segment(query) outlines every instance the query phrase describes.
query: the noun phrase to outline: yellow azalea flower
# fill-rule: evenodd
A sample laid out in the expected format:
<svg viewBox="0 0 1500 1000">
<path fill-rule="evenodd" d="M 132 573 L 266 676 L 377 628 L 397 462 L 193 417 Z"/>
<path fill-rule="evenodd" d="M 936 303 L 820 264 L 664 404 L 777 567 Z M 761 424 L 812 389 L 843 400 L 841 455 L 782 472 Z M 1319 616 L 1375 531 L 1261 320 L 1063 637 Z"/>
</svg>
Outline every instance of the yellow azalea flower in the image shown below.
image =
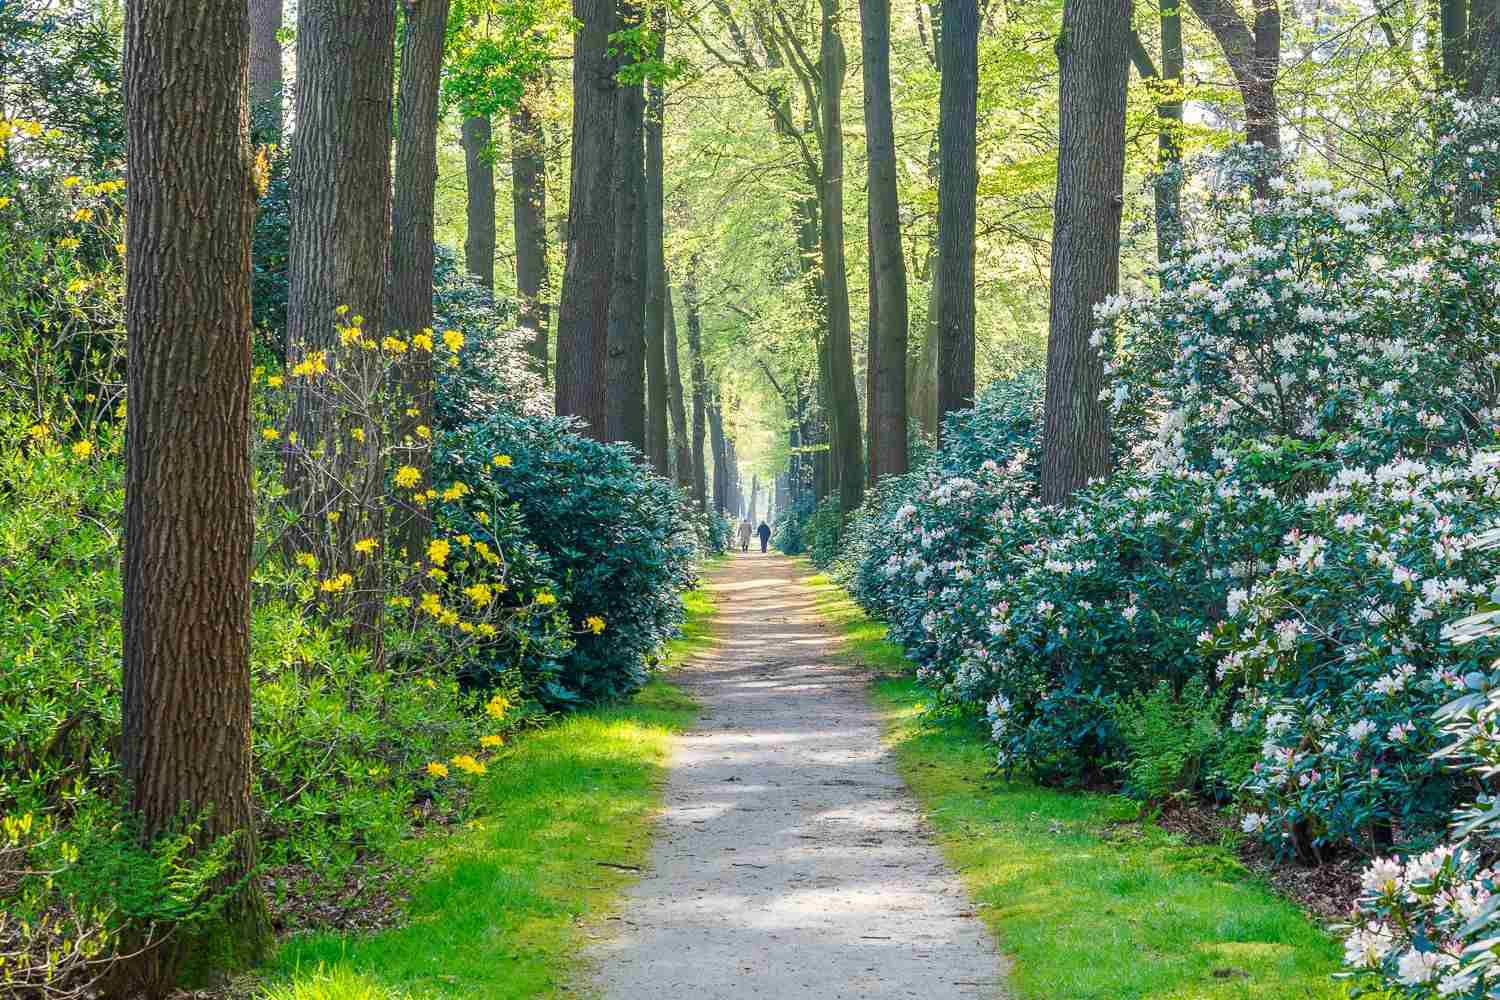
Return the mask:
<svg viewBox="0 0 1500 1000">
<path fill-rule="evenodd" d="M 482 511 L 477 513 L 476 518 L 481 524 L 488 525 L 489 521 L 489 515 L 485 512 Z"/>
<path fill-rule="evenodd" d="M 70 217 L 73 222 L 87 222 L 92 220 L 94 215 L 93 210 L 85 207 L 75 210 Z"/>
<path fill-rule="evenodd" d="M 410 488 L 415 486 L 420 482 L 421 474 L 417 468 L 407 465 L 398 469 L 394 477 L 395 484 L 404 488 Z"/>
<path fill-rule="evenodd" d="M 397 596 L 389 598 L 388 604 L 392 607 L 405 609 L 412 605 L 412 598 L 404 596 Z"/>
<path fill-rule="evenodd" d="M 462 546 L 466 548 L 471 545 L 471 539 L 469 535 L 465 534 L 462 534 L 455 537 L 455 540 Z"/>
<path fill-rule="evenodd" d="M 463 347 L 465 340 L 463 334 L 453 330 L 445 330 L 442 335 L 443 341 L 450 351 L 455 352 L 459 351 Z"/>
<path fill-rule="evenodd" d="M 63 178 L 62 185 L 66 188 L 72 188 L 78 186 L 81 182 L 81 178 L 75 175 L 71 175 Z"/>
<path fill-rule="evenodd" d="M 451 545 L 444 539 L 434 539 L 428 544 L 427 555 L 429 561 L 438 566 L 443 566 L 451 550 Z"/>
<path fill-rule="evenodd" d="M 122 255 L 126 254 L 127 247 L 124 242 L 120 242 L 114 245 L 117 252 Z"/>
<path fill-rule="evenodd" d="M 350 433 L 352 438 L 359 443 L 363 443 L 366 439 L 366 433 L 364 429 L 359 427 L 354 427 Z"/>
<path fill-rule="evenodd" d="M 376 539 L 372 537 L 366 537 L 355 542 L 353 547 L 356 552 L 362 555 L 368 555 L 372 553 L 377 545 Z"/>
<path fill-rule="evenodd" d="M 0 196 L 0 210 L 8 207 L 11 201 L 11 198 L 7 196 Z"/>
<path fill-rule="evenodd" d="M 92 442 L 85 440 L 81 440 L 72 445 L 71 450 L 74 455 L 81 459 L 87 459 L 92 455 L 94 448 Z"/>
<path fill-rule="evenodd" d="M 543 606 L 549 606 L 557 604 L 557 598 L 549 591 L 544 590 L 536 593 L 535 598 L 536 603 Z"/>
<path fill-rule="evenodd" d="M 444 500 L 449 501 L 454 501 L 468 494 L 470 490 L 468 486 L 462 482 L 458 482 L 450 485 L 442 494 Z"/>
<path fill-rule="evenodd" d="M 27 432 L 30 437 L 35 441 L 41 441 L 50 435 L 51 431 L 49 426 L 45 423 L 39 423 L 30 427 Z"/>
<path fill-rule="evenodd" d="M 435 499 L 438 495 L 437 491 L 432 488 L 428 488 L 424 494 L 425 499 L 430 500 Z"/>
<path fill-rule="evenodd" d="M 361 337 L 361 331 L 354 327 L 343 327 L 338 329 L 338 333 L 341 345 L 347 347 L 352 346 L 360 341 Z"/>
<path fill-rule="evenodd" d="M 320 584 L 320 589 L 325 592 L 332 593 L 339 593 L 349 588 L 353 582 L 352 575 L 346 572 L 324 580 Z"/>
<path fill-rule="evenodd" d="M 81 244 L 80 240 L 74 237 L 67 237 L 58 241 L 58 248 L 70 250 L 78 248 Z"/>
<path fill-rule="evenodd" d="M 441 762 L 429 762 L 426 766 L 426 773 L 433 778 L 444 778 L 448 777 L 449 773 L 448 767 Z"/>
<path fill-rule="evenodd" d="M 315 555 L 309 552 L 300 552 L 295 557 L 295 561 L 311 572 L 316 572 L 319 564 Z"/>
<path fill-rule="evenodd" d="M 280 375 L 273 375 L 266 380 L 270 388 L 280 388 L 284 383 L 284 378 Z"/>
<path fill-rule="evenodd" d="M 480 635 L 488 638 L 493 636 L 497 633 L 497 629 L 492 624 L 486 623 L 481 623 L 478 627 L 478 632 Z"/>
<path fill-rule="evenodd" d="M 606 624 L 603 618 L 598 616 L 591 616 L 585 619 L 584 626 L 591 632 L 596 635 L 602 634 L 606 627 Z"/>
<path fill-rule="evenodd" d="M 331 522 L 337 522 L 341 517 L 341 511 L 330 511 L 327 516 Z M 290 435 L 289 438 L 295 444 L 295 435 Z"/>
<path fill-rule="evenodd" d="M 278 429 L 268 427 L 261 430 L 261 437 L 268 442 L 277 440 L 280 435 Z"/>
<path fill-rule="evenodd" d="M 361 326 L 364 321 L 364 316 L 357 314 L 349 321 L 355 326 Z"/>
<path fill-rule="evenodd" d="M 422 596 L 419 609 L 435 618 L 441 615 L 443 609 L 437 595 L 430 592 Z"/>
<path fill-rule="evenodd" d="M 451 627 L 459 623 L 459 618 L 458 614 L 451 610 L 444 610 L 437 618 L 438 624 L 445 627 Z"/>
<path fill-rule="evenodd" d="M 406 342 L 394 337 L 387 335 L 382 340 L 381 345 L 387 352 L 399 355 L 407 352 L 408 346 Z"/>
<path fill-rule="evenodd" d="M 464 593 L 476 607 L 485 607 L 493 601 L 493 592 L 487 584 L 478 583 L 464 588 Z"/>
<path fill-rule="evenodd" d="M 305 377 L 309 378 L 328 373 L 328 368 L 326 360 L 326 353 L 322 351 L 315 351 L 309 353 L 304 359 L 292 368 L 291 373 L 292 377 Z"/>
<path fill-rule="evenodd" d="M 415 432 L 418 437 L 425 440 L 431 438 L 431 429 L 426 425 L 417 425 Z"/>
<path fill-rule="evenodd" d="M 503 745 L 503 736 L 492 734 L 480 737 L 480 745 L 487 748 L 495 748 Z"/>
<path fill-rule="evenodd" d="M 463 622 L 458 626 L 460 631 L 465 634 L 472 634 L 475 630 L 475 626 L 471 623 L 467 622 Z"/>
<path fill-rule="evenodd" d="M 486 773 L 487 769 L 485 765 L 469 754 L 460 754 L 451 758 L 453 765 L 468 773 L 476 775 L 482 775 Z"/>
<path fill-rule="evenodd" d="M 511 706 L 509 701 L 503 694 L 497 693 L 485 704 L 485 711 L 493 718 L 498 720 L 503 718 L 506 714 Z"/>
<path fill-rule="evenodd" d="M 66 292 L 70 294 L 80 294 L 88 289 L 89 285 L 88 282 L 82 279 L 73 279 L 66 287 Z"/>
<path fill-rule="evenodd" d="M 495 468 L 510 468 L 513 464 L 512 457 L 508 455 L 498 454 L 492 458 L 491 463 Z"/>
<path fill-rule="evenodd" d="M 446 571 L 437 567 L 432 567 L 427 571 L 426 576 L 436 582 L 441 583 L 447 581 L 448 575 Z"/>
<path fill-rule="evenodd" d="M 341 316 L 346 315 L 349 309 L 347 303 L 336 307 L 335 311 L 336 315 Z"/>
<path fill-rule="evenodd" d="M 414 407 L 408 407 L 405 411 L 405 416 L 412 418 L 420 416 L 420 411 Z"/>
<path fill-rule="evenodd" d="M 434 343 L 430 328 L 412 338 L 412 346 L 417 349 L 428 352 L 433 351 Z"/>
</svg>

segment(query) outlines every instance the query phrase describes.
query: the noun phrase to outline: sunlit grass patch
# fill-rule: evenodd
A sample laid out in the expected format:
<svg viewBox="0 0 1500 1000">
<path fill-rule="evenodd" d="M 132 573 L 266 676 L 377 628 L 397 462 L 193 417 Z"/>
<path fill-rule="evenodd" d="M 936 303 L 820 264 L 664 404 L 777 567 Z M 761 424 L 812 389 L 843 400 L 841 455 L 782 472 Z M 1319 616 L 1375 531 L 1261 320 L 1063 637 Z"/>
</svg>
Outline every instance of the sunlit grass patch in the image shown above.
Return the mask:
<svg viewBox="0 0 1500 1000">
<path fill-rule="evenodd" d="M 1010 993 L 1019 1000 L 1328 1000 L 1345 996 L 1345 988 L 1330 976 L 1339 969 L 1339 945 L 1295 906 L 1259 881 L 1224 847 L 1190 845 L 1150 824 L 1117 825 L 1137 815 L 1135 804 L 1114 796 L 1059 791 L 1001 779 L 994 771 L 993 754 L 977 722 L 936 716 L 926 711 L 929 695 L 910 678 L 890 676 L 906 662 L 882 632 L 826 578 L 811 578 L 821 609 L 849 638 L 848 650 L 881 671 L 872 695 L 884 713 L 900 771 L 931 820 L 947 860 L 961 876 L 981 916 L 1012 963 Z"/>
</svg>

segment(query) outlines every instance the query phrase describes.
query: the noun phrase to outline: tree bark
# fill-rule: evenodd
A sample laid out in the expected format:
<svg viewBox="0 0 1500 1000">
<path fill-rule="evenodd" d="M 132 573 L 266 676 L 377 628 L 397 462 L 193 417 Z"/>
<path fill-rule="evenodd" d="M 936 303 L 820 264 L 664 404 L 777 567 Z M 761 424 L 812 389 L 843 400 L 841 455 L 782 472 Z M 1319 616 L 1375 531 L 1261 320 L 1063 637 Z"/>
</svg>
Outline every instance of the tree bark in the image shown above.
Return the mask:
<svg viewBox="0 0 1500 1000">
<path fill-rule="evenodd" d="M 434 239 L 439 87 L 450 4 L 449 0 L 403 0 L 404 36 L 401 51 L 391 235 L 391 269 L 388 327 L 404 339 L 433 327 Z M 397 429 L 397 443 L 410 445 L 396 452 L 402 463 L 420 469 L 425 482 L 430 471 L 430 452 L 417 430 L 433 424 L 433 371 L 430 351 L 408 350 L 399 361 L 405 411 Z M 410 561 L 425 550 L 432 524 L 427 505 L 405 505 L 397 509 L 392 537 L 397 551 Z M 365 561 L 381 559 L 378 551 L 364 557 Z"/>
<path fill-rule="evenodd" d="M 1162 62 L 1161 73 L 1164 84 L 1172 88 L 1172 98 L 1158 104 L 1157 113 L 1162 122 L 1158 138 L 1159 176 L 1155 185 L 1155 211 L 1159 261 L 1165 261 L 1182 237 L 1182 151 L 1179 139 L 1183 121 L 1184 52 L 1183 48 L 1180 0 L 1159 0 L 1160 29 L 1162 38 Z"/>
<path fill-rule="evenodd" d="M 664 251 L 664 90 L 659 80 L 649 83 L 645 123 L 646 137 L 645 190 L 644 207 L 646 215 L 645 235 L 646 293 L 644 318 L 646 347 L 647 414 L 647 457 L 654 470 L 662 476 L 670 475 L 669 459 L 667 362 L 665 329 L 667 288 Z M 659 62 L 665 57 L 665 5 L 658 4 L 653 12 L 653 29 L 656 34 L 656 57 Z"/>
<path fill-rule="evenodd" d="M 664 343 L 673 453 L 673 470 L 676 482 L 685 491 L 691 493 L 694 484 L 693 465 L 693 454 L 686 413 L 683 381 L 681 375 L 677 332 L 670 285 L 666 284 L 664 288 Z"/>
<path fill-rule="evenodd" d="M 1125 109 L 1131 12 L 1131 0 L 1067 0 L 1058 48 L 1060 71 L 1060 143 L 1052 254 L 1051 307 L 1041 473 L 1041 499 L 1048 504 L 1062 503 L 1092 479 L 1108 474 L 1110 462 L 1109 412 L 1099 397 L 1104 385 L 1102 356 L 1089 342 L 1094 328 L 1093 307 L 1117 290 L 1125 147 Z"/>
<path fill-rule="evenodd" d="M 462 127 L 462 139 L 465 155 L 466 179 L 466 217 L 465 258 L 466 270 L 484 287 L 493 291 L 496 247 L 495 192 L 491 123 L 489 117 L 466 117 Z"/>
<path fill-rule="evenodd" d="M 395 12 L 389 0 L 302 0 L 298 15 L 296 119 L 290 176 L 291 212 L 288 259 L 288 353 L 293 362 L 322 350 L 347 381 L 360 367 L 359 348 L 342 348 L 337 325 L 362 318 L 362 339 L 381 342 L 386 315 L 391 209 L 391 134 Z M 312 521 L 295 541 L 318 556 L 325 575 L 348 572 L 355 578 L 346 603 L 353 640 L 370 648 L 378 666 L 382 657 L 383 582 L 377 561 L 358 557 L 352 546 L 358 538 L 384 536 L 384 469 L 379 429 L 335 402 L 315 379 L 292 382 L 290 424 L 298 442 L 288 455 L 288 479 L 298 511 Z M 366 440 L 357 445 L 350 434 L 358 423 Z M 348 309 L 341 320 L 335 310 Z"/>
<path fill-rule="evenodd" d="M 283 0 L 247 0 L 250 30 L 249 87 L 251 138 L 252 143 L 280 143 L 283 131 L 283 71 L 281 42 L 277 36 L 283 22 Z"/>
<path fill-rule="evenodd" d="M 848 514 L 859 506 L 863 496 L 864 470 L 857 387 L 854 379 L 843 221 L 843 180 L 842 89 L 847 66 L 843 42 L 839 30 L 840 13 L 838 0 L 822 0 L 822 27 L 820 61 L 820 111 L 823 141 L 822 185 L 820 206 L 824 281 L 826 295 L 830 417 L 834 439 L 832 443 L 841 511 Z"/>
<path fill-rule="evenodd" d="M 937 432 L 946 413 L 975 405 L 975 241 L 977 186 L 976 116 L 977 112 L 979 15 L 976 0 L 944 0 L 939 45 L 941 68 L 939 135 L 939 241 L 938 266 L 941 294 L 938 298 L 937 347 Z"/>
<path fill-rule="evenodd" d="M 721 515 L 728 510 L 730 489 L 729 474 L 730 464 L 728 455 L 718 394 L 716 390 L 707 405 L 707 417 L 709 423 L 713 463 L 712 498 L 714 511 Z"/>
<path fill-rule="evenodd" d="M 126 304 L 128 398 L 123 578 L 121 762 L 132 812 L 147 844 L 201 819 L 199 847 L 225 837 L 235 841 L 217 888 L 239 886 L 223 911 L 205 927 L 180 928 L 160 947 L 126 960 L 118 995 L 163 994 L 191 964 L 247 964 L 264 956 L 271 942 L 269 920 L 252 878 L 256 853 L 251 787 L 250 563 L 253 538 L 250 402 L 251 240 L 256 199 L 248 141 L 247 84 L 249 29 L 244 0 L 131 0 L 126 4 L 123 73 L 128 162 Z"/>
<path fill-rule="evenodd" d="M 620 26 L 613 0 L 574 0 L 574 15 L 581 25 L 575 36 L 573 135 L 567 253 L 558 315 L 555 408 L 557 414 L 582 418 L 585 432 L 603 441 L 609 438 L 607 395 L 608 328 L 616 238 L 614 175 L 616 161 L 617 57 L 610 54 L 610 35 Z"/>
<path fill-rule="evenodd" d="M 1467 77 L 1468 17 L 1467 0 L 1439 0 L 1442 85 L 1445 89 L 1463 87 Z"/>
<path fill-rule="evenodd" d="M 692 449 L 693 495 L 700 510 L 707 510 L 707 496 L 705 444 L 706 426 L 706 373 L 701 344 L 701 322 L 697 300 L 696 275 L 690 272 L 683 288 L 687 315 L 688 344 L 690 360 L 692 411 Z"/>
<path fill-rule="evenodd" d="M 909 315 L 907 282 L 902 238 L 891 95 L 890 66 L 890 0 L 861 0 L 863 67 L 870 220 L 870 291 L 872 324 L 869 332 L 868 425 L 869 480 L 872 484 L 884 476 L 905 474 L 908 467 L 906 371 Z"/>
<path fill-rule="evenodd" d="M 644 376 L 645 346 L 643 324 L 645 295 L 644 278 L 644 238 L 643 95 L 640 83 L 619 87 L 616 127 L 615 202 L 615 246 L 608 319 L 608 357 L 607 376 L 608 440 L 625 442 L 645 453 L 645 395 Z"/>
<path fill-rule="evenodd" d="M 1253 21 L 1247 24 L 1232 0 L 1187 0 L 1194 11 L 1215 36 L 1223 51 L 1241 94 L 1246 116 L 1246 142 L 1260 144 L 1269 155 L 1279 156 L 1281 149 L 1279 110 L 1275 89 L 1280 66 L 1281 22 L 1279 0 L 1253 0 Z M 1256 185 L 1262 197 L 1269 193 L 1269 176 L 1263 174 Z"/>
<path fill-rule="evenodd" d="M 536 96 L 533 86 L 521 99 L 510 116 L 512 174 L 512 204 L 516 246 L 515 276 L 519 309 L 518 324 L 523 329 L 529 331 L 528 350 L 534 369 L 545 385 L 548 376 L 550 308 L 549 304 L 546 217 L 546 135 L 533 106 Z"/>
</svg>

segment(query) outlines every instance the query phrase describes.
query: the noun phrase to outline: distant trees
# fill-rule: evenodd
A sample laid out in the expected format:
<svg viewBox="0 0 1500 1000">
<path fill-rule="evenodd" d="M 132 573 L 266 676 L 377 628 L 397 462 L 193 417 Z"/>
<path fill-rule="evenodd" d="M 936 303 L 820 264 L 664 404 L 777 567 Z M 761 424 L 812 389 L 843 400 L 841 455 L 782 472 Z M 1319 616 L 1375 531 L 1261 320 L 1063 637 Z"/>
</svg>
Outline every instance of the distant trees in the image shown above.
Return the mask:
<svg viewBox="0 0 1500 1000">
<path fill-rule="evenodd" d="M 939 115 L 939 174 L 938 261 L 934 284 L 942 290 L 933 296 L 937 303 L 937 367 L 936 418 L 940 427 L 944 414 L 973 405 L 975 394 L 975 265 L 977 174 L 976 118 L 977 114 L 979 13 L 976 0 L 943 0 L 938 45 L 941 80 Z"/>
<path fill-rule="evenodd" d="M 1104 386 L 1103 357 L 1090 343 L 1093 327 L 1093 307 L 1117 290 L 1125 149 L 1125 105 L 1129 55 L 1131 0 L 1067 0 L 1058 45 L 1061 96 L 1057 186 L 1052 251 L 1051 304 L 1041 468 L 1041 499 L 1048 503 L 1064 503 L 1073 492 L 1110 469 L 1109 411 L 1099 395 Z"/>
<path fill-rule="evenodd" d="M 232 845 L 217 887 L 232 893 L 225 908 L 206 926 L 183 929 L 126 962 L 120 994 L 167 992 L 185 962 L 247 962 L 261 957 L 270 942 L 269 921 L 251 877 L 256 853 L 251 795 L 250 578 L 253 500 L 250 452 L 251 235 L 256 199 L 248 144 L 247 77 L 249 33 L 245 0 L 129 0 L 125 9 L 124 85 L 129 173 L 126 300 L 128 421 L 123 578 L 123 689 L 121 759 L 130 805 L 145 840 L 192 831 L 200 847 L 227 837 Z"/>
</svg>

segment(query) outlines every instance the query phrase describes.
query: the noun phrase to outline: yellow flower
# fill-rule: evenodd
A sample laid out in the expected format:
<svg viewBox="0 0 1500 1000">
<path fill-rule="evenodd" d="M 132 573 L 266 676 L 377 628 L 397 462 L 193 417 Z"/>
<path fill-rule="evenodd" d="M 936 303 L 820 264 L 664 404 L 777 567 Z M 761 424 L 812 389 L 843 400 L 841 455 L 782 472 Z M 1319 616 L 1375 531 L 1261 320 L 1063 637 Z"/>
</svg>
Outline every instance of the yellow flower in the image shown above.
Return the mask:
<svg viewBox="0 0 1500 1000">
<path fill-rule="evenodd" d="M 431 435 L 431 429 L 426 425 L 417 425 L 415 432 L 418 437 L 425 440 L 430 439 Z"/>
<path fill-rule="evenodd" d="M 394 479 L 396 485 L 405 488 L 413 488 L 420 482 L 421 474 L 419 470 L 414 467 L 408 465 L 400 467 L 395 474 Z"/>
<path fill-rule="evenodd" d="M 361 331 L 355 327 L 342 327 L 338 329 L 338 333 L 341 345 L 345 347 L 353 346 L 359 342 L 361 338 Z"/>
<path fill-rule="evenodd" d="M 67 237 L 58 241 L 58 245 L 60 249 L 72 250 L 77 248 L 81 245 L 81 241 L 74 237 Z"/>
<path fill-rule="evenodd" d="M 490 587 L 482 582 L 464 588 L 464 593 L 476 607 L 485 607 L 493 601 L 493 593 Z"/>
<path fill-rule="evenodd" d="M 472 541 L 469 535 L 465 534 L 460 534 L 454 538 L 461 546 L 466 548 L 470 546 Z"/>
<path fill-rule="evenodd" d="M 364 429 L 359 427 L 354 427 L 350 433 L 352 438 L 359 443 L 364 443 L 366 437 L 366 433 Z"/>
<path fill-rule="evenodd" d="M 72 445 L 71 451 L 77 457 L 81 459 L 87 459 L 92 455 L 94 448 L 92 442 L 85 440 L 81 440 Z"/>
<path fill-rule="evenodd" d="M 30 427 L 27 432 L 30 437 L 35 441 L 40 441 L 46 438 L 50 435 L 50 427 L 45 423 L 39 423 Z"/>
<path fill-rule="evenodd" d="M 455 766 L 468 773 L 476 775 L 484 775 L 487 770 L 486 766 L 471 755 L 461 754 L 453 757 L 452 762 Z"/>
<path fill-rule="evenodd" d="M 447 581 L 448 575 L 446 571 L 437 567 L 432 567 L 427 571 L 426 576 L 436 582 L 441 583 Z"/>
<path fill-rule="evenodd" d="M 606 624 L 603 618 L 599 616 L 591 616 L 586 618 L 584 624 L 587 629 L 596 635 L 602 634 L 606 627 Z"/>
<path fill-rule="evenodd" d="M 437 566 L 443 566 L 451 550 L 450 543 L 443 539 L 434 539 L 429 544 L 427 550 L 427 556 L 430 562 Z"/>
<path fill-rule="evenodd" d="M 313 377 L 328 373 L 325 351 L 315 351 L 309 353 L 304 359 L 292 368 L 291 373 L 292 377 Z"/>
<path fill-rule="evenodd" d="M 319 584 L 322 591 L 330 593 L 339 593 L 349 588 L 353 582 L 353 576 L 346 572 L 324 580 Z"/>
<path fill-rule="evenodd" d="M 268 378 L 267 381 L 268 386 L 272 388 L 280 388 L 284 383 L 283 377 L 279 375 L 273 375 Z"/>
<path fill-rule="evenodd" d="M 316 572 L 318 568 L 318 561 L 315 555 L 309 552 L 300 552 L 295 557 L 295 561 L 311 572 Z"/>
<path fill-rule="evenodd" d="M 412 337 L 412 346 L 417 349 L 428 352 L 433 351 L 434 343 L 431 330 L 428 329 Z"/>
<path fill-rule="evenodd" d="M 443 341 L 450 351 L 455 352 L 459 351 L 464 344 L 465 340 L 463 334 L 453 330 L 445 330 L 442 335 Z"/>
<path fill-rule="evenodd" d="M 445 627 L 451 627 L 459 623 L 459 617 L 456 612 L 446 608 L 437 618 L 438 624 Z"/>
<path fill-rule="evenodd" d="M 485 711 L 493 718 L 497 720 L 502 719 L 506 714 L 511 706 L 509 701 L 503 694 L 497 693 L 485 704 Z"/>
<path fill-rule="evenodd" d="M 549 591 L 544 590 L 536 593 L 534 600 L 538 605 L 547 606 L 555 605 L 558 599 Z"/>
<path fill-rule="evenodd" d="M 458 626 L 460 631 L 465 634 L 472 634 L 475 630 L 475 626 L 471 623 L 467 622 L 463 622 Z"/>
<path fill-rule="evenodd" d="M 422 596 L 419 609 L 435 618 L 441 615 L 443 610 L 440 602 L 436 594 L 429 592 Z"/>
<path fill-rule="evenodd" d="M 11 198 L 7 196 L 0 196 L 0 210 L 8 207 L 11 201 Z"/>
<path fill-rule="evenodd" d="M 368 555 L 372 553 L 376 547 L 377 543 L 375 538 L 371 537 L 366 537 L 355 542 L 353 547 L 356 552 L 362 555 Z"/>
<path fill-rule="evenodd" d="M 476 518 L 481 524 L 488 525 L 489 521 L 489 515 L 485 512 L 481 511 L 476 514 Z"/>
<path fill-rule="evenodd" d="M 71 220 L 77 222 L 87 222 L 92 220 L 94 214 L 92 209 L 84 207 L 76 210 L 70 216 Z"/>
<path fill-rule="evenodd" d="M 407 352 L 408 346 L 406 342 L 394 337 L 388 335 L 384 337 L 381 343 L 383 348 L 388 352 L 399 355 Z"/>
<path fill-rule="evenodd" d="M 127 250 L 127 246 L 124 242 L 120 242 L 115 245 L 116 252 L 121 255 L 125 254 Z"/>
<path fill-rule="evenodd" d="M 495 468 L 508 468 L 513 465 L 513 461 L 510 455 L 497 454 L 492 458 L 491 463 Z"/>
<path fill-rule="evenodd" d="M 404 596 L 396 596 L 389 598 L 388 603 L 389 606 L 403 609 L 412 606 L 412 598 Z"/>
<path fill-rule="evenodd" d="M 503 745 L 503 736 L 491 734 L 480 737 L 480 745 L 487 748 L 495 748 Z"/>
<path fill-rule="evenodd" d="M 72 188 L 78 186 L 81 182 L 81 178 L 75 175 L 71 175 L 63 178 L 62 185 L 66 188 Z"/>
<path fill-rule="evenodd" d="M 278 429 L 268 427 L 261 430 L 261 435 L 264 440 L 269 442 L 277 440 L 280 437 Z"/>
<path fill-rule="evenodd" d="M 341 316 L 346 315 L 349 309 L 348 304 L 343 304 L 336 307 L 335 311 L 336 315 Z"/>
<path fill-rule="evenodd" d="M 447 766 L 442 763 L 434 761 L 427 764 L 425 769 L 427 774 L 431 777 L 436 778 L 444 778 L 448 777 L 449 773 Z"/>
<path fill-rule="evenodd" d="M 497 629 L 491 623 L 481 623 L 478 627 L 478 631 L 481 636 L 488 637 L 492 637 L 497 633 Z"/>
<path fill-rule="evenodd" d="M 88 282 L 82 279 L 74 278 L 66 287 L 67 294 L 80 294 L 88 289 Z"/>
<path fill-rule="evenodd" d="M 456 482 L 445 489 L 442 495 L 443 499 L 447 501 L 454 501 L 468 494 L 470 490 L 466 483 Z"/>
</svg>

